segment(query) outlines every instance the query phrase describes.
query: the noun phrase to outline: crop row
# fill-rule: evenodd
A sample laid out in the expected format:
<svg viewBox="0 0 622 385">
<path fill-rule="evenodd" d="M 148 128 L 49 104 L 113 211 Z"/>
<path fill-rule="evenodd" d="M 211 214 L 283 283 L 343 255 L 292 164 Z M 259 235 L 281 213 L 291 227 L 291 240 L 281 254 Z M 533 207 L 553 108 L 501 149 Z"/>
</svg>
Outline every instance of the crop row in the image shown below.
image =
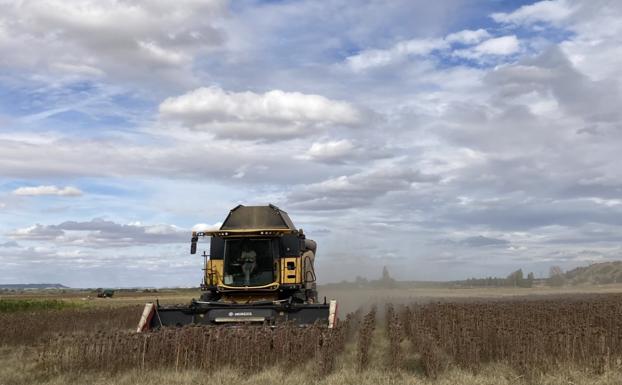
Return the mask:
<svg viewBox="0 0 622 385">
<path fill-rule="evenodd" d="M 400 350 L 402 339 L 408 340 L 414 353 L 418 355 L 423 368 L 428 375 L 433 377 L 451 364 L 475 371 L 487 362 L 503 362 L 513 367 L 520 373 L 530 375 L 556 369 L 569 364 L 581 366 L 599 372 L 619 365 L 622 360 L 622 295 L 607 295 L 572 298 L 559 298 L 551 300 L 520 300 L 477 302 L 416 304 L 401 307 L 397 312 L 391 305 L 387 309 L 387 330 L 390 343 L 390 362 L 395 367 L 401 367 Z"/>
<path fill-rule="evenodd" d="M 113 308 L 85 308 L 54 310 L 20 311 L 8 313 L 0 313 L 0 345 L 31 345 L 49 338 L 58 334 L 77 333 L 93 333 L 103 330 L 127 330 L 135 327 L 141 310 L 139 306 L 126 306 Z"/>
<path fill-rule="evenodd" d="M 283 365 L 289 368 L 312 362 L 317 365 L 319 373 L 327 373 L 333 370 L 335 357 L 343 348 L 347 331 L 347 322 L 334 329 L 328 329 L 319 326 L 303 327 L 285 324 L 273 328 L 266 326 L 225 327 L 205 326 L 191 326 L 180 328 L 169 328 L 147 333 L 135 333 L 127 331 L 103 332 L 92 334 L 76 334 L 52 338 L 40 348 L 39 365 L 49 373 L 61 373 L 91 371 L 116 372 L 131 369 L 145 370 L 167 368 L 178 370 L 193 369 L 208 371 L 224 367 L 231 367 L 246 372 L 251 372 L 275 365 Z"/>
</svg>

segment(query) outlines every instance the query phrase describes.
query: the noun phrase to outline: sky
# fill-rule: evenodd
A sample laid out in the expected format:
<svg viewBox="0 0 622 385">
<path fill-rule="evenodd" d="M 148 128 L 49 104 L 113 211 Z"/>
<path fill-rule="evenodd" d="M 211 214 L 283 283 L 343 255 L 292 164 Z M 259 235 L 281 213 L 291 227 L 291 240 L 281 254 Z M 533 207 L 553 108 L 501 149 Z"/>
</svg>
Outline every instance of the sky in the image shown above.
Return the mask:
<svg viewBox="0 0 622 385">
<path fill-rule="evenodd" d="M 74 0 L 0 1 L 0 283 L 61 283 L 72 287 L 197 286 L 201 279 L 202 258 L 188 254 L 191 229 L 217 227 L 235 205 L 275 204 L 289 213 L 295 224 L 319 244 L 316 265 L 319 283 L 378 277 L 384 264 L 397 280 L 443 280 L 505 275 L 519 268 L 544 278 L 553 264 L 566 268 L 622 258 L 622 2 L 612 1 L 395 0 L 169 1 Z"/>
</svg>

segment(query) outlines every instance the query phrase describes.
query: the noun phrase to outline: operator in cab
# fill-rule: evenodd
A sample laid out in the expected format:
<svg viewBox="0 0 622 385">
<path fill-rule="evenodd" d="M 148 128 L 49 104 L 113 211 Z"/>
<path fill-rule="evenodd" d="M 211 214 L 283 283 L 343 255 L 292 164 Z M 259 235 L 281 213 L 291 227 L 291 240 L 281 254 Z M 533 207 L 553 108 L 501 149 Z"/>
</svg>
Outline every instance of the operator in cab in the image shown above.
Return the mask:
<svg viewBox="0 0 622 385">
<path fill-rule="evenodd" d="M 257 255 L 255 251 L 251 247 L 249 240 L 243 240 L 241 247 L 241 252 L 239 258 L 239 263 L 241 267 L 242 272 L 244 276 L 244 281 L 246 286 L 250 286 L 250 279 L 251 275 L 257 266 Z"/>
</svg>

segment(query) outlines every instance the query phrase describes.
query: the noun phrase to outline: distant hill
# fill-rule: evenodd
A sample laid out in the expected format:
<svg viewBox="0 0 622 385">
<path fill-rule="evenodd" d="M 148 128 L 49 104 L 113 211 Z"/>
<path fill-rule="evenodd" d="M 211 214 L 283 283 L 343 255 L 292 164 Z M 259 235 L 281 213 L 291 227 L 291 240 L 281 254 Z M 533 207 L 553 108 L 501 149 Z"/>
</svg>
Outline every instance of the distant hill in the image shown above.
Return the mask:
<svg viewBox="0 0 622 385">
<path fill-rule="evenodd" d="M 4 289 L 5 290 L 18 290 L 39 289 L 69 289 L 69 287 L 56 283 L 51 284 L 45 283 L 38 284 L 0 284 L 0 290 Z"/>
<path fill-rule="evenodd" d="M 567 271 L 564 275 L 566 280 L 566 284 L 575 285 L 603 284 L 618 283 L 622 283 L 622 261 L 613 261 L 593 264 L 588 266 L 580 267 Z"/>
</svg>

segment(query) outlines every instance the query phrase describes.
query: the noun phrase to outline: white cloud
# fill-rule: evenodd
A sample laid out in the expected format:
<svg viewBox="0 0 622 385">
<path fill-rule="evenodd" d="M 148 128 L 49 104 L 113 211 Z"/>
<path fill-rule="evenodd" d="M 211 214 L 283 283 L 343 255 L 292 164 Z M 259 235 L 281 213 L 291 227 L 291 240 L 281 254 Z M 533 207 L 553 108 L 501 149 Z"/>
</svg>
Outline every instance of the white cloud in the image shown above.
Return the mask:
<svg viewBox="0 0 622 385">
<path fill-rule="evenodd" d="M 402 62 L 410 57 L 425 57 L 435 52 L 444 52 L 450 49 L 455 44 L 469 45 L 476 44 L 491 36 L 486 29 L 478 29 L 476 30 L 464 30 L 449 34 L 443 38 L 427 39 L 415 39 L 400 41 L 387 49 L 368 49 L 346 58 L 346 64 L 355 72 L 360 72 L 375 68 L 388 66 Z"/>
<path fill-rule="evenodd" d="M 192 231 L 201 232 L 210 231 L 214 231 L 219 230 L 222 225 L 222 222 L 218 222 L 214 224 L 208 224 L 202 223 L 196 224 L 192 227 Z"/>
<path fill-rule="evenodd" d="M 543 1 L 521 7 L 513 12 L 492 14 L 493 19 L 501 23 L 507 24 L 504 28 L 529 27 L 536 36 L 551 25 L 561 29 L 574 35 L 563 40 L 559 45 L 572 63 L 587 76 L 594 80 L 604 80 L 608 78 L 619 78 L 619 70 L 622 66 L 622 45 L 619 38 L 622 32 L 622 24 L 620 20 L 622 16 L 621 2 L 597 0 L 589 1 L 565 0 L 557 1 Z M 536 41 L 536 37 L 531 40 Z"/>
<path fill-rule="evenodd" d="M 386 66 L 400 61 L 410 56 L 424 56 L 429 54 L 433 51 L 448 48 L 447 42 L 442 39 L 413 39 L 411 40 L 401 41 L 397 43 L 392 47 L 388 49 L 372 49 L 364 50 L 357 54 L 346 58 L 346 63 L 353 71 L 358 72 L 367 70 L 373 68 Z"/>
<path fill-rule="evenodd" d="M 496 22 L 510 24 L 530 24 L 539 22 L 558 23 L 568 18 L 573 12 L 573 8 L 569 2 L 565 0 L 545 0 L 533 4 L 525 5 L 510 13 L 493 13 L 491 16 Z"/>
<path fill-rule="evenodd" d="M 97 218 L 89 221 L 66 221 L 56 225 L 44 225 L 38 224 L 9 232 L 9 236 L 16 239 L 52 242 L 57 245 L 68 245 L 98 248 L 130 247 L 140 245 L 151 244 L 184 243 L 188 238 L 189 232 L 174 225 L 162 224 L 148 225 L 136 224 L 119 224 L 112 221 Z"/>
<path fill-rule="evenodd" d="M 474 49 L 477 53 L 488 55 L 509 55 L 518 52 L 520 45 L 518 39 L 514 34 L 510 36 L 506 36 L 490 39 L 483 42 L 477 45 Z"/>
<path fill-rule="evenodd" d="M 96 67 L 84 64 L 76 64 L 61 62 L 58 62 L 50 64 L 50 69 L 55 72 L 66 73 L 75 75 L 79 77 L 86 77 L 94 79 L 100 78 L 106 75 L 104 71 Z"/>
<path fill-rule="evenodd" d="M 594 80 L 599 80 L 609 83 L 615 78 L 617 82 L 621 78 L 622 60 L 622 43 L 620 39 L 622 32 L 622 2 L 579 2 L 572 17 L 565 23 L 565 27 L 572 31 L 576 36 L 561 43 L 560 46 L 577 69 Z"/>
<path fill-rule="evenodd" d="M 187 178 L 208 179 L 212 181 L 225 180 L 230 181 L 232 175 L 238 175 L 248 182 L 279 183 L 292 177 L 296 180 L 302 177 L 301 171 L 314 172 L 314 166 L 295 156 L 305 153 L 308 148 L 308 140 L 304 138 L 294 140 L 286 146 L 270 141 L 240 143 L 239 141 L 211 137 L 207 134 L 195 130 L 186 133 L 187 137 L 172 137 L 165 132 L 160 142 L 139 143 L 131 138 L 122 142 L 112 139 L 84 139 L 56 138 L 50 135 L 39 135 L 39 139 L 45 137 L 50 140 L 41 142 L 29 139 L 4 140 L 0 137 L 0 145 L 4 150 L 3 156 L 12 159 L 10 163 L 4 164 L 0 163 L 0 174 L 18 179 L 31 178 L 35 180 L 45 178 L 78 178 L 82 177 L 109 178 L 136 176 L 146 176 L 150 178 Z M 43 161 L 33 163 L 32 159 L 37 157 Z M 206 164 L 217 165 L 219 167 L 201 167 Z"/>
<path fill-rule="evenodd" d="M 164 1 L 134 2 L 130 3 L 111 0 L 79 0 L 69 3 L 61 0 L 39 1 L 28 0 L 17 2 L 3 2 L 0 25 L 0 67 L 37 72 L 39 81 L 46 76 L 51 84 L 66 77 L 88 79 L 94 76 L 108 80 L 117 80 L 147 83 L 155 87 L 164 83 L 190 84 L 195 79 L 190 73 L 193 58 L 222 44 L 224 35 L 214 26 L 224 13 L 226 5 L 225 0 L 212 0 L 204 1 L 184 0 L 173 3 Z"/>
<path fill-rule="evenodd" d="M 52 240 L 62 236 L 64 234 L 62 230 L 53 227 L 37 224 L 28 227 L 17 229 L 10 233 L 9 235 L 14 238 L 22 239 L 35 240 Z"/>
<path fill-rule="evenodd" d="M 42 196 L 47 195 L 64 196 L 68 196 L 72 197 L 84 195 L 82 191 L 76 187 L 68 186 L 62 188 L 52 185 L 41 185 L 43 186 L 29 187 L 20 187 L 14 190 L 12 194 L 23 196 Z"/>
<path fill-rule="evenodd" d="M 342 139 L 340 140 L 336 140 L 312 143 L 312 145 L 303 156 L 303 158 L 313 160 L 328 161 L 340 159 L 352 153 L 354 145 L 349 139 Z"/>
<path fill-rule="evenodd" d="M 164 48 L 153 42 L 139 41 L 137 43 L 140 49 L 145 52 L 148 57 L 155 62 L 159 62 L 164 64 L 173 65 L 182 65 L 186 63 L 190 60 L 190 56 L 186 55 L 182 53 L 168 50 Z"/>
<path fill-rule="evenodd" d="M 347 102 L 332 100 L 320 95 L 274 90 L 262 94 L 251 92 L 229 92 L 217 87 L 198 88 L 181 96 L 168 98 L 160 104 L 159 111 L 162 118 L 169 121 L 177 121 L 187 127 L 206 131 L 222 137 L 232 137 L 244 139 L 253 139 L 266 137 L 277 138 L 309 134 L 330 126 L 341 125 L 356 125 L 362 122 L 362 113 Z"/>
<path fill-rule="evenodd" d="M 327 179 L 320 182 L 298 186 L 285 198 L 290 206 L 306 209 L 329 210 L 368 206 L 373 204 L 375 199 L 397 191 L 405 191 L 420 183 L 438 182 L 437 176 L 424 174 L 420 171 L 408 165 L 408 161 L 382 161 L 367 170 L 352 174 Z"/>
<path fill-rule="evenodd" d="M 176 234 L 183 230 L 174 225 L 158 224 L 159 225 L 143 226 L 145 234 L 156 235 L 167 235 Z M 137 226 L 142 226 L 141 224 Z"/>
<path fill-rule="evenodd" d="M 591 197 L 593 198 L 586 198 L 589 200 L 600 205 L 605 205 L 603 206 L 609 207 L 622 206 L 622 200 L 618 199 L 604 199 L 596 197 Z"/>
<path fill-rule="evenodd" d="M 446 36 L 445 40 L 452 43 L 473 44 L 479 43 L 481 41 L 490 37 L 490 35 L 487 30 L 483 29 L 479 29 L 475 30 L 464 30 L 454 33 L 452 33 Z"/>
<path fill-rule="evenodd" d="M 520 51 L 520 43 L 518 39 L 515 35 L 510 35 L 501 37 L 488 39 L 471 48 L 460 50 L 456 50 L 453 54 L 457 56 L 472 59 L 479 59 L 488 56 L 503 56 L 515 54 Z"/>
</svg>

